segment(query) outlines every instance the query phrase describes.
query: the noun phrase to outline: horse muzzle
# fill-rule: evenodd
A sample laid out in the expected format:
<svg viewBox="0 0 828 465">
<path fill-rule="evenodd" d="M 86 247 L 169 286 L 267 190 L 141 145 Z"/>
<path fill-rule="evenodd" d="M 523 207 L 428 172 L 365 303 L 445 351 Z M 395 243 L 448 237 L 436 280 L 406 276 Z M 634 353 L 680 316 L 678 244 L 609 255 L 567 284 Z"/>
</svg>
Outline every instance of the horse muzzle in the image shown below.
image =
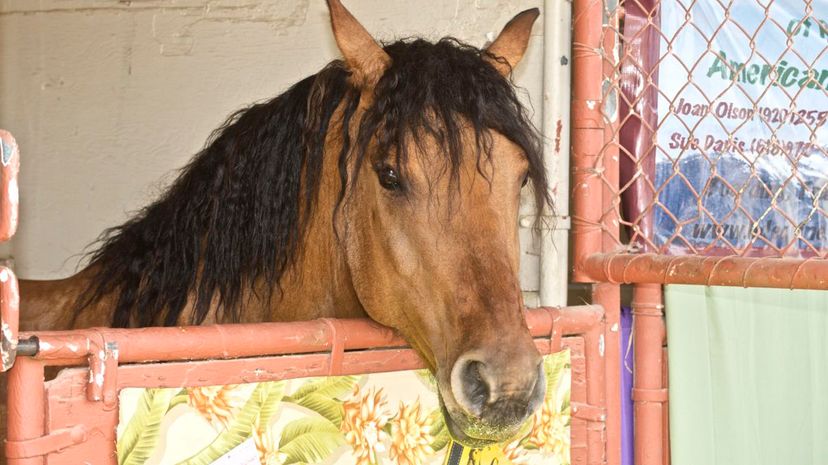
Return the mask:
<svg viewBox="0 0 828 465">
<path fill-rule="evenodd" d="M 474 353 L 468 353 L 458 358 L 452 369 L 450 378 L 452 402 L 443 402 L 447 427 L 455 439 L 468 446 L 479 447 L 493 443 L 506 441 L 515 435 L 524 423 L 542 403 L 545 395 L 546 387 L 543 365 L 539 355 L 517 357 L 509 363 L 498 363 Z"/>
</svg>

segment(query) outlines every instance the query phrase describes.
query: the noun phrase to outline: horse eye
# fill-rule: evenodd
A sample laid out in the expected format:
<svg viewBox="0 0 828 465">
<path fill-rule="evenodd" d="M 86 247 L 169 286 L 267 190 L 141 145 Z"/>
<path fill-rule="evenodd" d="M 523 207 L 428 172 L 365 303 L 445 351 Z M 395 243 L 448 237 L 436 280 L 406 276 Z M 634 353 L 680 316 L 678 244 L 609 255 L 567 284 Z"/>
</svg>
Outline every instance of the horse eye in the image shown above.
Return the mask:
<svg viewBox="0 0 828 465">
<path fill-rule="evenodd" d="M 380 185 L 387 190 L 393 191 L 400 190 L 401 186 L 400 179 L 396 171 L 392 167 L 386 166 L 379 169 L 378 173 Z"/>
</svg>

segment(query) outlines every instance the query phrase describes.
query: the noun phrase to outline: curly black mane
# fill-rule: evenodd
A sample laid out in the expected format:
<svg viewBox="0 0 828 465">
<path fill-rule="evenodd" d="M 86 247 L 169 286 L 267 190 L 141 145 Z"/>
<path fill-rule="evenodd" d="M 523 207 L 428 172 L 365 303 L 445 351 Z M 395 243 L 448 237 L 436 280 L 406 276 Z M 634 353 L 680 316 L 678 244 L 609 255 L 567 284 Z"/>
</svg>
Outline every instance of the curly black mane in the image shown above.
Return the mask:
<svg viewBox="0 0 828 465">
<path fill-rule="evenodd" d="M 192 324 L 203 322 L 212 303 L 217 300 L 226 320 L 237 321 L 244 291 L 263 278 L 272 294 L 303 248 L 306 227 L 313 214 L 321 176 L 325 138 L 335 110 L 342 105 L 344 145 L 338 159 L 342 186 L 354 185 L 345 167 L 352 155 L 358 169 L 365 159 L 368 143 L 374 138 L 380 154 L 394 154 L 393 163 L 403 166 L 407 157 L 406 138 L 425 131 L 445 147 L 447 171 L 457 180 L 462 154 L 461 124 L 468 123 L 473 129 L 478 149 L 478 164 L 492 155 L 490 130 L 498 131 L 523 149 L 528 159 L 538 209 L 550 203 L 539 138 L 510 84 L 484 57 L 488 53 L 448 37 L 434 44 L 420 39 L 396 41 L 384 47 L 393 62 L 375 87 L 375 99 L 360 121 L 356 139 L 351 141 L 347 129 L 358 105 L 359 93 L 349 84 L 348 73 L 338 60 L 269 101 L 236 112 L 222 127 L 216 130 L 205 148 L 186 165 L 173 185 L 157 200 L 124 224 L 104 231 L 89 261 L 94 273 L 87 291 L 76 307 L 79 311 L 111 293 L 118 293 L 112 324 L 116 327 L 176 324 L 191 295 L 195 295 Z M 340 202 L 348 194 L 342 187 Z"/>
</svg>

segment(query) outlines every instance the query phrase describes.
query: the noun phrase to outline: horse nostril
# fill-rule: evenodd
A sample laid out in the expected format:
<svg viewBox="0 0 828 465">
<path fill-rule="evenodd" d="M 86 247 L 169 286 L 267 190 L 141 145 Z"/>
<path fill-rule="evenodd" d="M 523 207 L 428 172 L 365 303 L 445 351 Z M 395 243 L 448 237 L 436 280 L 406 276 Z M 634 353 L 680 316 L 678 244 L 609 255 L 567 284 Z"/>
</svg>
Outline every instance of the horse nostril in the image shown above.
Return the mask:
<svg viewBox="0 0 828 465">
<path fill-rule="evenodd" d="M 491 388 L 483 377 L 482 372 L 484 368 L 484 363 L 477 361 L 469 361 L 463 369 L 462 378 L 462 389 L 465 396 L 473 413 L 480 415 L 483 409 L 489 401 L 491 393 Z"/>
<path fill-rule="evenodd" d="M 451 388 L 457 402 L 472 415 L 479 417 L 483 414 L 484 409 L 493 401 L 493 386 L 485 363 L 474 358 L 462 357 L 455 364 L 452 373 Z"/>
</svg>

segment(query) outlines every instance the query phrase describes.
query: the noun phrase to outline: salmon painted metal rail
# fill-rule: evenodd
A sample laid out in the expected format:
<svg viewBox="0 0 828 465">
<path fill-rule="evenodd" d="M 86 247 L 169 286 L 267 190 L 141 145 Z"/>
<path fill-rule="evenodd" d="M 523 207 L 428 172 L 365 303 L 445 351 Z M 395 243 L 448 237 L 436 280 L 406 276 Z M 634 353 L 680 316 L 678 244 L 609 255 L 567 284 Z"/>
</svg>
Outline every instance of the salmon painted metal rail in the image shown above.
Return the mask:
<svg viewBox="0 0 828 465">
<path fill-rule="evenodd" d="M 828 111 L 814 106 L 828 98 L 824 77 L 818 83 L 813 72 L 823 67 L 828 46 L 813 44 L 807 57 L 793 47 L 798 39 L 825 30 L 813 16 L 811 1 L 801 5 L 771 0 L 758 6 L 748 22 L 731 2 L 636 0 L 573 0 L 572 167 L 572 280 L 593 285 L 593 302 L 605 306 L 609 315 L 620 303 L 618 292 L 620 284 L 633 284 L 635 374 L 633 391 L 636 465 L 669 464 L 666 363 L 662 284 L 683 284 L 828 290 L 828 240 L 823 232 L 828 224 L 828 189 L 819 181 L 813 160 L 828 160 L 824 137 Z M 765 133 L 766 146 L 741 143 L 750 129 Z M 717 36 L 740 38 L 726 58 Z M 795 67 L 808 72 L 785 91 L 785 83 Z M 760 48 L 759 33 L 769 34 L 762 40 L 780 46 L 773 54 Z M 754 69 L 772 70 L 760 84 L 748 70 Z M 670 144 L 658 133 L 683 136 L 685 144 Z M 788 5 L 795 12 L 784 20 L 774 7 Z M 786 165 L 770 178 L 761 176 L 766 165 L 777 167 Z M 715 131 L 725 148 L 702 141 Z M 718 111 L 735 101 L 743 106 L 738 112 Z M 608 406 L 613 403 L 612 382 L 608 376 Z M 692 118 L 707 108 L 713 109 L 703 118 Z M 752 93 L 744 90 L 751 85 L 765 86 Z M 607 463 L 618 463 L 619 458 L 611 452 Z M 722 77 L 712 86 L 705 79 Z M 802 144 L 784 143 L 793 137 Z M 608 353 L 616 349 L 608 340 Z"/>
<path fill-rule="evenodd" d="M 16 232 L 18 220 L 18 207 L 19 201 L 17 177 L 20 163 L 18 146 L 13 136 L 8 131 L 0 130 L 0 242 L 8 241 Z M 5 266 L 0 266 L 0 371 L 7 371 L 13 365 L 17 350 L 17 342 L 19 302 L 17 280 L 13 271 Z"/>
<path fill-rule="evenodd" d="M 614 38 L 603 33 L 619 19 L 617 14 L 606 14 L 603 0 L 574 0 L 572 7 L 572 69 L 571 124 L 572 210 L 571 214 L 572 278 L 573 282 L 592 282 L 592 302 L 605 308 L 607 322 L 604 335 L 606 353 L 604 358 L 606 375 L 604 397 L 607 404 L 607 465 L 621 465 L 621 434 L 620 361 L 621 357 L 620 328 L 620 313 L 621 301 L 620 286 L 613 283 L 597 282 L 588 277 L 582 268 L 582 263 L 590 254 L 600 252 L 618 240 L 618 223 L 611 207 L 615 190 L 610 183 L 617 182 L 617 176 L 611 176 L 612 167 L 617 165 L 618 156 L 604 142 L 606 133 L 612 129 L 603 116 L 604 88 L 605 75 L 608 71 L 602 52 L 605 46 L 614 47 Z"/>
<path fill-rule="evenodd" d="M 220 325 L 193 327 L 126 329 L 97 328 L 89 330 L 21 333 L 23 339 L 36 338 L 38 351 L 30 357 L 19 356 L 9 378 L 9 439 L 5 445 L 9 465 L 36 465 L 67 463 L 115 464 L 115 432 L 118 419 L 118 391 L 128 387 L 183 387 L 257 382 L 304 377 L 371 373 L 423 368 L 421 360 L 393 331 L 368 320 L 323 320 L 309 322 Z M 567 347 L 573 352 L 572 423 L 572 463 L 605 464 L 607 410 L 604 400 L 604 312 L 598 305 L 562 308 L 540 308 L 527 310 L 527 323 L 539 349 L 544 355 Z M 51 381 L 45 382 L 44 369 L 49 366 L 79 366 L 84 368 L 68 368 Z"/>
<path fill-rule="evenodd" d="M 626 253 L 598 254 L 589 255 L 584 261 L 584 272 L 593 280 L 617 283 L 694 284 L 712 286 L 728 286 L 823 290 L 828 289 L 828 260 L 817 258 L 798 259 L 769 257 L 707 256 L 694 255 L 676 256 L 653 254 L 630 254 Z"/>
</svg>

